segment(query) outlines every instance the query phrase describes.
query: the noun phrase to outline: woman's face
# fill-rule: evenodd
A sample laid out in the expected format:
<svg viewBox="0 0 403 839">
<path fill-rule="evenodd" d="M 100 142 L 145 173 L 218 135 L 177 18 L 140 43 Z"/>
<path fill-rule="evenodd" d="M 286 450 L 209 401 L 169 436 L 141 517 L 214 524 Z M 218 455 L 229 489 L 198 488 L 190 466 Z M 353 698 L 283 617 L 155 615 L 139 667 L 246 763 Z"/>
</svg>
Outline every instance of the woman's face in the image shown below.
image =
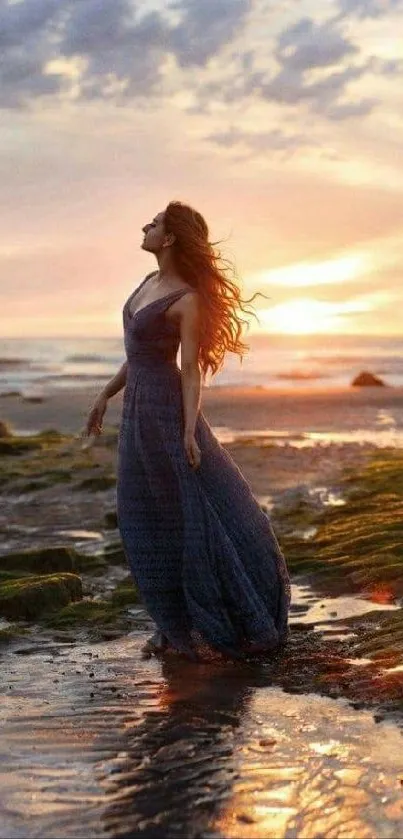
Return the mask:
<svg viewBox="0 0 403 839">
<path fill-rule="evenodd" d="M 164 212 L 160 212 L 155 216 L 153 220 L 145 225 L 142 229 L 145 235 L 141 247 L 145 250 L 155 254 L 159 253 L 162 249 L 167 238 L 164 227 Z"/>
</svg>

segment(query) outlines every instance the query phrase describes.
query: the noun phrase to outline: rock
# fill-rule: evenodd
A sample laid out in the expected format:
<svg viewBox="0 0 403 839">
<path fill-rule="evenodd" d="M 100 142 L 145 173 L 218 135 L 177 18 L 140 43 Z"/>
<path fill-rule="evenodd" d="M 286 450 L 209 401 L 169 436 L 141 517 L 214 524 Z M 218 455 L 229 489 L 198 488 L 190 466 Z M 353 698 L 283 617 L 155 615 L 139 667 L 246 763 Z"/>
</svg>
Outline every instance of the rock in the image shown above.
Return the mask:
<svg viewBox="0 0 403 839">
<path fill-rule="evenodd" d="M 111 598 L 111 603 L 116 606 L 124 607 L 139 603 L 140 599 L 139 592 L 133 580 L 120 583 L 115 589 Z"/>
<path fill-rule="evenodd" d="M 123 548 L 122 544 L 119 542 L 117 542 L 112 544 L 105 546 L 104 552 L 104 556 L 106 561 L 108 565 L 127 565 L 127 560 Z"/>
<path fill-rule="evenodd" d="M 110 529 L 116 529 L 118 525 L 117 518 L 117 513 L 114 509 L 113 511 L 109 511 L 105 513 L 104 520 L 104 524 L 105 528 Z"/>
<path fill-rule="evenodd" d="M 0 436 L 0 455 L 5 455 L 9 456 L 16 455 L 21 455 L 27 452 L 42 448 L 42 442 L 37 439 L 9 436 Z"/>
<path fill-rule="evenodd" d="M 52 572 L 73 572 L 77 567 L 77 555 L 74 549 L 70 547 L 60 546 L 53 546 L 40 549 L 33 549 L 11 553 L 0 557 L 0 571 L 5 571 L 40 574 L 48 574 Z"/>
<path fill-rule="evenodd" d="M 45 400 L 44 396 L 37 394 L 23 394 L 21 399 L 25 402 L 27 402 L 35 404 L 39 404 L 44 402 Z"/>
<path fill-rule="evenodd" d="M 352 386 L 361 387 L 386 386 L 385 382 L 380 378 L 368 371 L 362 371 L 356 376 L 352 382 Z"/>
<path fill-rule="evenodd" d="M 8 423 L 4 421 L 0 420 L 0 438 L 8 438 L 12 437 L 12 432 L 10 427 Z"/>
<path fill-rule="evenodd" d="M 100 476 L 94 476 L 83 479 L 80 483 L 75 485 L 72 489 L 79 491 L 90 491 L 94 492 L 107 490 L 116 486 L 116 477 L 111 475 L 102 475 Z"/>
<path fill-rule="evenodd" d="M 26 577 L 22 579 L 3 582 L 0 586 L 0 614 L 8 619 L 17 620 L 35 620 L 46 614 L 56 611 L 74 601 L 80 600 L 82 596 L 82 587 L 80 578 L 74 574 L 58 574 Z"/>
<path fill-rule="evenodd" d="M 54 443 L 65 441 L 63 440 L 68 440 L 68 436 L 64 435 L 57 429 L 51 427 L 43 430 L 34 435 L 35 438 L 39 438 L 41 441 L 46 442 Z"/>
</svg>

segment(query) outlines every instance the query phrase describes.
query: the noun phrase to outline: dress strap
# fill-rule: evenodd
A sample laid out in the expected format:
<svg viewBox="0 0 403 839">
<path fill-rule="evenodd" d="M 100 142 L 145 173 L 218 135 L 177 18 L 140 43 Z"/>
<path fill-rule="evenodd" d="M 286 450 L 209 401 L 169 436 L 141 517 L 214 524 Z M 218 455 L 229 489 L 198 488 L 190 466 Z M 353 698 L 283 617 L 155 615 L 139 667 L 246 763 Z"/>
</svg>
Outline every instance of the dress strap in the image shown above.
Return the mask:
<svg viewBox="0 0 403 839">
<path fill-rule="evenodd" d="M 170 306 L 174 302 L 179 299 L 186 294 L 190 293 L 193 289 L 178 289 L 172 292 L 163 298 L 159 301 L 162 312 L 165 312 Z"/>
</svg>

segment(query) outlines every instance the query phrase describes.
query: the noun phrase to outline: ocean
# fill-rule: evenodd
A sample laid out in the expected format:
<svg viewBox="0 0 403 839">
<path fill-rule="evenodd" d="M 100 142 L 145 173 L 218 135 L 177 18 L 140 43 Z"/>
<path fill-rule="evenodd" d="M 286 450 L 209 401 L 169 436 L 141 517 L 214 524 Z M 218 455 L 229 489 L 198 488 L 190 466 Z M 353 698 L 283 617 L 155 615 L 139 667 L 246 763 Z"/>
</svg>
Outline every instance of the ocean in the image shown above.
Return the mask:
<svg viewBox="0 0 403 839">
<path fill-rule="evenodd" d="M 312 386 L 325 389 L 336 385 L 349 385 L 360 371 L 367 370 L 382 378 L 388 385 L 403 386 L 403 338 L 366 337 L 332 335 L 324 336 L 247 335 L 243 337 L 250 347 L 241 364 L 238 355 L 228 354 L 223 370 L 206 383 L 210 387 L 226 385 L 237 386 L 259 386 L 265 388 L 302 388 Z M 94 385 L 101 385 L 115 374 L 125 358 L 123 340 L 119 338 L 72 338 L 20 339 L 12 338 L 0 340 L 0 394 L 17 392 L 25 396 L 45 396 L 50 389 L 71 387 L 82 388 Z M 180 350 L 177 361 L 180 367 Z"/>
</svg>

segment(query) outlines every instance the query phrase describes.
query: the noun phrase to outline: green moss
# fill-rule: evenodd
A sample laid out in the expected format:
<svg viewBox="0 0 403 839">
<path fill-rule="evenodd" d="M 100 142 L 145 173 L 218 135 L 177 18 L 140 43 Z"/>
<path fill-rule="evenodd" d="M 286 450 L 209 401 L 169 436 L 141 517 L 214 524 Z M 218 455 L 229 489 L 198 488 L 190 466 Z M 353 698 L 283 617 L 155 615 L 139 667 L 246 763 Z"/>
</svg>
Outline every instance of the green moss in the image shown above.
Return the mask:
<svg viewBox="0 0 403 839">
<path fill-rule="evenodd" d="M 0 646 L 5 646 L 13 640 L 24 635 L 28 633 L 28 629 L 19 625 L 13 624 L 9 626 L 0 629 Z"/>
<path fill-rule="evenodd" d="M 82 587 L 80 578 L 73 574 L 66 573 L 25 577 L 18 580 L 10 580 L 0 584 L 0 615 L 13 620 L 35 620 L 50 612 L 57 610 L 66 605 L 71 601 L 80 599 L 82 595 Z"/>
<path fill-rule="evenodd" d="M 9 438 L 13 436 L 11 425 L 7 422 L 0 420 L 0 438 Z"/>
<path fill-rule="evenodd" d="M 389 617 L 383 617 L 380 627 L 378 622 L 366 628 L 365 632 L 361 633 L 360 639 L 353 645 L 353 652 L 354 656 L 363 657 L 367 657 L 380 660 L 385 660 L 392 659 L 401 664 L 403 653 L 403 611 L 400 610 Z"/>
<path fill-rule="evenodd" d="M 101 601 L 93 601 L 87 600 L 76 603 L 72 603 L 64 607 L 54 615 L 50 615 L 45 618 L 45 625 L 50 628 L 55 629 L 67 629 L 75 627 L 89 631 L 93 637 L 102 637 L 102 630 L 106 628 L 112 628 L 117 630 L 122 630 L 126 629 L 131 625 L 131 621 L 125 616 L 121 606 L 114 604 L 110 601 L 105 600 Z"/>
<path fill-rule="evenodd" d="M 105 547 L 104 552 L 105 559 L 108 565 L 127 565 L 127 560 L 123 548 L 122 544 L 119 540 Z"/>
<path fill-rule="evenodd" d="M 88 574 L 93 574 L 97 576 L 104 573 L 108 569 L 108 564 L 102 554 L 91 554 L 89 555 L 76 553 L 75 563 L 75 567 L 77 571 Z"/>
<path fill-rule="evenodd" d="M 91 476 L 84 479 L 79 483 L 74 486 L 74 490 L 85 491 L 90 491 L 94 492 L 107 490 L 116 486 L 116 476 L 104 474 L 99 476 Z"/>
<path fill-rule="evenodd" d="M 343 481 L 347 501 L 345 505 L 326 510 L 316 521 L 317 531 L 314 537 L 308 542 L 294 538 L 282 538 L 281 543 L 291 571 L 314 571 L 340 579 L 341 586 L 357 592 L 375 595 L 380 585 L 385 587 L 392 598 L 403 591 L 403 452 L 392 450 L 376 453 L 364 467 L 356 472 L 349 470 Z"/>
<path fill-rule="evenodd" d="M 0 458 L 0 485 L 5 486 L 12 491 L 20 492 L 25 490 L 22 481 L 30 482 L 38 480 L 44 482 L 44 486 L 51 486 L 57 483 L 68 482 L 80 472 L 97 469 L 99 464 L 94 463 L 92 453 L 81 448 L 73 437 L 59 434 L 56 430 L 50 429 L 33 437 L 27 438 L 13 438 L 0 441 L 0 443 L 11 446 L 9 454 L 16 453 L 20 457 L 8 457 Z"/>
<path fill-rule="evenodd" d="M 111 596 L 111 603 L 114 605 L 124 607 L 139 603 L 140 601 L 140 597 L 139 592 L 131 577 L 128 578 L 117 585 Z"/>
<path fill-rule="evenodd" d="M 33 549 L 11 553 L 0 557 L 0 579 L 6 575 L 13 578 L 31 574 L 43 574 L 63 571 L 99 574 L 104 572 L 112 562 L 102 554 L 82 554 L 70 546 L 52 546 L 44 548 Z"/>
<path fill-rule="evenodd" d="M 52 428 L 48 428 L 41 431 L 34 435 L 34 439 L 42 441 L 42 442 L 55 443 L 65 442 L 71 438 L 66 435 L 64 435 L 56 429 Z"/>
<path fill-rule="evenodd" d="M 108 529 L 116 529 L 118 525 L 117 516 L 117 512 L 114 510 L 105 513 L 104 520 L 104 526 Z"/>
<path fill-rule="evenodd" d="M 397 497 L 403 499 L 403 451 L 398 449 L 384 449 L 376 453 L 367 464 L 358 471 L 350 471 L 345 478 L 345 483 L 348 492 L 348 486 L 350 483 L 353 494 L 366 495 L 366 497 L 393 493 Z"/>
<path fill-rule="evenodd" d="M 0 455 L 5 456 L 19 456 L 27 452 L 40 449 L 42 445 L 41 441 L 33 438 L 27 438 L 11 437 L 9 438 L 0 438 Z"/>
<path fill-rule="evenodd" d="M 311 542 L 307 543 L 306 541 L 294 537 L 282 536 L 279 540 L 286 559 L 289 570 L 293 573 L 306 573 L 315 571 L 319 571 L 323 568 L 323 564 L 314 550 L 313 550 Z"/>
<path fill-rule="evenodd" d="M 72 603 L 64 607 L 55 614 L 46 618 L 46 625 L 56 628 L 67 628 L 74 625 L 97 624 L 108 624 L 115 620 L 119 610 L 117 607 L 112 607 L 108 601 L 100 601 L 84 600 L 77 603 Z"/>
<path fill-rule="evenodd" d="M 49 628 L 58 629 L 68 629 L 76 626 L 90 631 L 94 637 L 102 637 L 102 629 L 112 628 L 118 631 L 127 629 L 132 625 L 132 621 L 127 614 L 127 607 L 140 601 L 139 594 L 130 574 L 126 579 L 117 585 L 110 598 L 99 601 L 85 600 L 67 605 L 56 613 L 45 618 L 45 623 Z"/>
<path fill-rule="evenodd" d="M 25 484 L 18 489 L 21 494 L 25 493 L 36 492 L 48 488 L 49 482 L 45 479 L 40 480 L 35 480 L 29 481 Z"/>
<path fill-rule="evenodd" d="M 38 549 L 33 549 L 11 553 L 0 557 L 0 567 L 1 571 L 22 572 L 41 574 L 47 574 L 53 572 L 67 571 L 70 572 L 76 570 L 78 555 L 73 548 L 62 546 L 55 546 Z"/>
</svg>

